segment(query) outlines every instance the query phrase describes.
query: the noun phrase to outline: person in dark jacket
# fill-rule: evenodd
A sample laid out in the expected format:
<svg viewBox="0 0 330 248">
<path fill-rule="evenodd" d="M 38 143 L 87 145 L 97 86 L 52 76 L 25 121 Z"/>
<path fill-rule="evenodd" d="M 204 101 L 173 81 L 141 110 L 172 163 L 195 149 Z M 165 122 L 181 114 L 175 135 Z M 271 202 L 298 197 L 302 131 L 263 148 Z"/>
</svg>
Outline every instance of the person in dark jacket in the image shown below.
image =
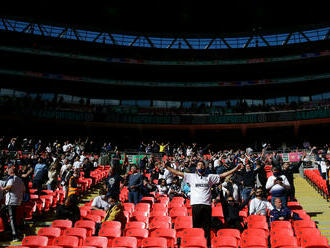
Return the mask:
<svg viewBox="0 0 330 248">
<path fill-rule="evenodd" d="M 247 205 L 249 201 L 251 196 L 254 192 L 255 191 L 251 191 L 249 197 L 242 203 L 240 203 L 234 200 L 233 196 L 230 195 L 224 196 L 222 189 L 222 188 L 221 184 L 218 188 L 219 188 L 220 197 L 220 201 L 222 206 L 225 223 L 224 228 L 230 228 L 237 229 L 243 232 L 244 229 L 241 217 L 239 216 L 239 212 Z"/>
<path fill-rule="evenodd" d="M 257 160 L 256 162 L 256 166 L 254 170 L 256 175 L 256 182 L 257 186 L 263 187 L 262 188 L 264 192 L 266 188 L 265 188 L 267 181 L 267 177 L 266 172 L 264 166 L 264 165 L 261 161 Z"/>
<path fill-rule="evenodd" d="M 70 195 L 66 200 L 64 204 L 65 205 L 59 205 L 56 210 L 56 219 L 68 219 L 72 221 L 73 224 L 73 226 L 76 221 L 80 220 L 81 216 L 80 215 L 80 211 L 78 205 L 78 201 L 76 195 Z"/>
<path fill-rule="evenodd" d="M 142 175 L 139 173 L 138 173 L 136 165 L 132 165 L 131 168 L 131 173 L 128 177 L 128 185 L 129 195 L 128 193 L 129 202 L 132 203 L 136 204 L 139 202 L 140 198 L 140 191 L 143 181 Z"/>
</svg>

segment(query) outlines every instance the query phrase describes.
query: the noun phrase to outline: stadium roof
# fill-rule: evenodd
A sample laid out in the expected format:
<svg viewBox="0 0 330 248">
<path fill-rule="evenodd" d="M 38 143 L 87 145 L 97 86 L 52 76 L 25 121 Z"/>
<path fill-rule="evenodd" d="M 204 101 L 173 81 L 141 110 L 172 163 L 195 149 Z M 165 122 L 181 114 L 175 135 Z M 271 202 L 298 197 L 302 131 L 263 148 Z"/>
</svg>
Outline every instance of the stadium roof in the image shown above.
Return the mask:
<svg viewBox="0 0 330 248">
<path fill-rule="evenodd" d="M 306 5 L 302 2 L 281 0 L 275 1 L 254 0 L 250 1 L 213 1 L 209 0 L 197 1 L 180 0 L 174 1 L 149 0 L 147 1 L 110 1 L 98 3 L 97 1 L 89 2 L 83 2 L 63 3 L 63 1 L 30 1 L 20 2 L 6 1 L 1 4 L 0 17 L 12 18 L 38 22 L 39 23 L 76 26 L 82 28 L 90 28 L 94 30 L 128 33 L 151 33 L 159 35 L 188 34 L 206 35 L 217 34 L 249 33 L 256 29 L 262 32 L 281 32 L 291 30 L 306 29 L 306 27 L 320 27 L 330 24 L 330 17 L 325 1 L 310 2 Z"/>
</svg>

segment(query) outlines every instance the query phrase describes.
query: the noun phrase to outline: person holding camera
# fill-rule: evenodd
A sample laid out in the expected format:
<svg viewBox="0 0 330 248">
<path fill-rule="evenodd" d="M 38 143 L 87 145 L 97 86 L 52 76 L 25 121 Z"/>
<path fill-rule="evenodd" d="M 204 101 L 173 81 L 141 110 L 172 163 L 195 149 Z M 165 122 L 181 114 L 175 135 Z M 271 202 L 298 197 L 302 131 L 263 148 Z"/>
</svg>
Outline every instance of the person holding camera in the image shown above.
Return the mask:
<svg viewBox="0 0 330 248">
<path fill-rule="evenodd" d="M 287 176 L 281 175 L 280 170 L 279 168 L 274 166 L 272 169 L 273 175 L 268 178 L 266 185 L 266 189 L 270 191 L 271 197 L 271 201 L 274 207 L 274 199 L 276 198 L 280 198 L 282 202 L 282 205 L 285 206 L 287 205 L 287 191 L 290 190 L 290 185 L 286 177 Z"/>
</svg>

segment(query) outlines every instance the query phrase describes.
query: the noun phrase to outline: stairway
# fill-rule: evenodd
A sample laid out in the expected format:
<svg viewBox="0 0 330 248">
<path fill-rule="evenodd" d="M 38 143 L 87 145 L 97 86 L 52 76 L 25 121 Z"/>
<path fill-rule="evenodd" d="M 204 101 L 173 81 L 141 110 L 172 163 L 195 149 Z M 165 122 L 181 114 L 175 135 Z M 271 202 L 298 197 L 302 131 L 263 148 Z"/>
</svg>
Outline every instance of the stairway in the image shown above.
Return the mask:
<svg viewBox="0 0 330 248">
<path fill-rule="evenodd" d="M 323 236 L 326 236 L 330 242 L 330 203 L 325 200 L 307 181 L 298 174 L 295 174 L 295 180 L 296 198 L 305 211 L 310 215 L 312 220 L 316 223 Z"/>
</svg>

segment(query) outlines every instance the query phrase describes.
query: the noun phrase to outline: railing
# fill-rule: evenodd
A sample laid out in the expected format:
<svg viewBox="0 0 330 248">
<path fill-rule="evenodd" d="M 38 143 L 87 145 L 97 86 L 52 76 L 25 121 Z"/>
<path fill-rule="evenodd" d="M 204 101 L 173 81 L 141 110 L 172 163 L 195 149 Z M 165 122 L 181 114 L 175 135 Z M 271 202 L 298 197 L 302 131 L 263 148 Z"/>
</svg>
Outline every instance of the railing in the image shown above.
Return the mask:
<svg viewBox="0 0 330 248">
<path fill-rule="evenodd" d="M 65 39 L 76 40 L 114 45 L 138 47 L 148 47 L 174 49 L 223 49 L 240 48 L 261 47 L 278 46 L 324 40 L 329 39 L 330 27 L 322 28 L 318 29 L 285 33 L 268 35 L 258 34 L 250 34 L 244 37 L 225 37 L 203 38 L 171 37 L 173 38 L 155 37 L 149 34 L 133 35 L 120 34 L 107 32 L 98 32 L 78 29 L 71 27 L 63 27 L 40 24 L 32 23 L 30 22 L 13 20 L 5 18 L 1 18 L 0 25 L 0 30 L 14 31 L 19 32 L 58 38 Z"/>
</svg>

